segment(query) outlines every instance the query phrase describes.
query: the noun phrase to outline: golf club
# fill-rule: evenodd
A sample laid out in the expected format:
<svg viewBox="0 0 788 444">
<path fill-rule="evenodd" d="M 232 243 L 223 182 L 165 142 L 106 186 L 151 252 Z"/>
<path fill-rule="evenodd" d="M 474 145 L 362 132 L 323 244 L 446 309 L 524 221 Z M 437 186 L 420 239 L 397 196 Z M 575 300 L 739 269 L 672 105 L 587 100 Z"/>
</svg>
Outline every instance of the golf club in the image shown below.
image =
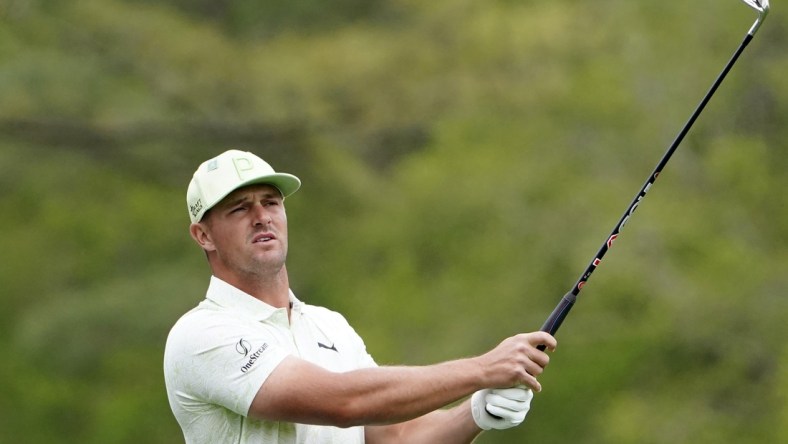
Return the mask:
<svg viewBox="0 0 788 444">
<path fill-rule="evenodd" d="M 540 330 L 554 335 L 559 328 L 573 306 L 579 293 L 597 267 L 645 196 L 677 148 L 714 93 L 762 24 L 769 11 L 769 0 L 742 0 L 758 12 L 758 18 L 750 29 L 742 42 L 684 126 L 625 212 L 583 273 L 570 291 L 566 293 L 542 326 Z M 544 346 L 540 346 L 540 350 L 544 350 Z"/>
</svg>

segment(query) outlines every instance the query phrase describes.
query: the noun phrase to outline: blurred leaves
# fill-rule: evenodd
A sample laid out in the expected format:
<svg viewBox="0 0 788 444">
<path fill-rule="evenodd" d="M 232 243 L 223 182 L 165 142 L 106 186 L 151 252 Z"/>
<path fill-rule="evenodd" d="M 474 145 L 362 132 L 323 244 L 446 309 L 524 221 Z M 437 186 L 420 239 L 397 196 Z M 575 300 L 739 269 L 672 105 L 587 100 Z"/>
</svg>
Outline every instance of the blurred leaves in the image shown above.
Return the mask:
<svg viewBox="0 0 788 444">
<path fill-rule="evenodd" d="M 536 329 L 577 277 L 756 17 L 738 1 L 663 2 L 367 1 L 285 1 L 11 0 L 0 3 L 0 249 L 6 253 L 0 269 L 0 348 L 8 358 L 0 368 L 0 442 L 177 443 L 182 437 L 166 401 L 161 370 L 164 339 L 175 320 L 203 297 L 209 273 L 202 254 L 189 238 L 183 197 L 190 176 L 198 163 L 227 148 L 249 149 L 303 180 L 303 190 L 288 200 L 291 250 L 288 266 L 294 291 L 303 299 L 341 311 L 359 331 L 379 363 L 425 364 L 484 352 L 509 334 Z M 781 442 L 788 439 L 788 347 L 784 343 L 787 321 L 788 215 L 786 142 L 786 14 L 777 5 L 584 291 L 559 336 L 560 344 L 526 423 L 518 429 L 482 435 L 478 442 Z"/>
</svg>

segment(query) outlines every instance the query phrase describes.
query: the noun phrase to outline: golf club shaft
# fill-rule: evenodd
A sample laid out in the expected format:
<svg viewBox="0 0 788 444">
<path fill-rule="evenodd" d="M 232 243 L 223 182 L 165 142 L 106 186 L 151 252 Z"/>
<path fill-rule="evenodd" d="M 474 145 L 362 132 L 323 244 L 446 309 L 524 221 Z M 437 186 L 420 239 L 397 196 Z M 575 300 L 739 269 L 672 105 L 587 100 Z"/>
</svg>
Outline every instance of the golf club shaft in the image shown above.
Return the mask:
<svg viewBox="0 0 788 444">
<path fill-rule="evenodd" d="M 751 29 L 695 110 L 666 152 L 643 186 L 637 194 L 593 259 L 573 287 L 561 300 L 542 326 L 540 330 L 554 335 L 557 331 L 573 306 L 579 293 L 597 267 L 632 215 L 676 150 L 692 126 L 739 57 L 754 36 L 754 31 Z M 539 347 L 543 350 L 544 346 Z"/>
</svg>

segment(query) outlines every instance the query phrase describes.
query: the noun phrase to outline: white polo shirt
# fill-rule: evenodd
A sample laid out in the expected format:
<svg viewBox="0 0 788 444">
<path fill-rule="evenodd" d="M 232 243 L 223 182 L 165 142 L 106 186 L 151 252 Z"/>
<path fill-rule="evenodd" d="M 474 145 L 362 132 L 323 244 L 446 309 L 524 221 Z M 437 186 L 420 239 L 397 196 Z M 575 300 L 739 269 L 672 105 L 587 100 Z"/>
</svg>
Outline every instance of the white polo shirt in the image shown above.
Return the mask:
<svg viewBox="0 0 788 444">
<path fill-rule="evenodd" d="M 266 379 L 286 356 L 294 355 L 332 371 L 340 372 L 376 366 L 362 340 L 342 315 L 324 308 L 305 304 L 289 293 L 292 305 L 290 322 L 286 310 L 273 307 L 212 276 L 205 300 L 178 320 L 168 335 L 164 356 L 164 374 L 170 406 L 183 431 L 187 444 L 257 443 L 364 443 L 364 427 L 341 428 L 259 420 L 247 417 L 253 398 Z"/>
</svg>

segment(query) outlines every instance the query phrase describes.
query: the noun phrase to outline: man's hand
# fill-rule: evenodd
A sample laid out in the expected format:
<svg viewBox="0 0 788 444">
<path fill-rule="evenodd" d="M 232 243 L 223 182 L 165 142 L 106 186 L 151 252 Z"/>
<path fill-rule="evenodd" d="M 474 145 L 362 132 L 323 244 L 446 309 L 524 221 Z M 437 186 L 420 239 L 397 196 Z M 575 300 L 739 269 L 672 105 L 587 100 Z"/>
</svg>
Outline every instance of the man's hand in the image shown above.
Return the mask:
<svg viewBox="0 0 788 444">
<path fill-rule="evenodd" d="M 513 387 L 524 386 L 538 393 L 542 388 L 536 377 L 542 374 L 550 359 L 547 353 L 539 349 L 543 345 L 547 351 L 555 350 L 557 343 L 554 337 L 545 332 L 537 332 L 518 334 L 504 340 L 492 350 L 475 358 L 485 373 L 486 378 L 482 383 L 481 387 Z"/>
<path fill-rule="evenodd" d="M 522 387 L 516 387 L 505 389 L 486 389 L 475 392 L 472 396 L 471 401 L 472 416 L 477 425 L 483 430 L 496 429 L 507 429 L 518 425 L 523 422 L 529 410 L 533 393 L 530 389 Z"/>
</svg>

